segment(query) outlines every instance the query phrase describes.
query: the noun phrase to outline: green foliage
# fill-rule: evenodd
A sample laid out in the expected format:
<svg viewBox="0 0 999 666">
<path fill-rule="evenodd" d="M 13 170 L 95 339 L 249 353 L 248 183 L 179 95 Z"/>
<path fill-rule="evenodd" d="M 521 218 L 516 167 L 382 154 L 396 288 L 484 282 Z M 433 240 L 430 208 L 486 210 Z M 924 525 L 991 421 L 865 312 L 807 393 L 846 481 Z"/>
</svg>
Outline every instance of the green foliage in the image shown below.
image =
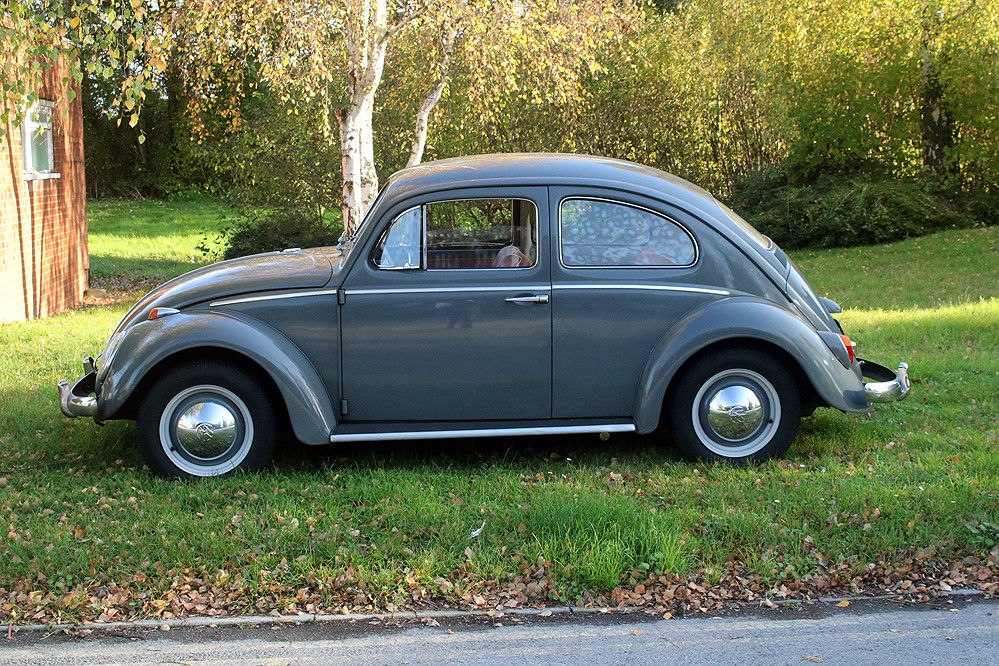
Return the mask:
<svg viewBox="0 0 999 666">
<path fill-rule="evenodd" d="M 263 209 L 241 216 L 235 223 L 225 228 L 218 235 L 206 237 L 197 247 L 206 255 L 229 259 L 264 252 L 294 247 L 305 248 L 335 245 L 342 232 L 342 228 L 338 222 L 328 224 L 323 219 L 294 210 Z"/>
<path fill-rule="evenodd" d="M 294 211 L 294 216 L 321 219 L 340 208 L 340 149 L 323 131 L 324 117 L 320 106 L 308 100 L 294 103 L 281 101 L 265 89 L 258 89 L 244 98 L 240 112 L 243 121 L 241 130 L 235 134 L 223 134 L 220 139 L 208 143 L 203 149 L 222 177 L 230 183 L 226 196 L 238 211 L 251 211 L 262 208 L 277 211 Z"/>
<path fill-rule="evenodd" d="M 734 185 L 730 206 L 785 249 L 839 247 L 881 243 L 919 236 L 943 229 L 969 227 L 980 223 L 967 205 L 982 200 L 968 196 L 959 201 L 933 190 L 924 183 L 914 180 L 893 179 L 883 174 L 866 172 L 819 174 L 802 180 L 799 169 L 786 165 L 782 168 L 757 172 L 739 180 Z"/>
<path fill-rule="evenodd" d="M 142 114 L 134 127 L 109 117 L 105 111 L 115 92 L 112 82 L 84 75 L 82 83 L 82 104 L 85 154 L 85 173 L 88 196 L 95 198 L 119 197 L 196 198 L 215 193 L 225 181 L 218 173 L 205 151 L 199 149 L 191 138 L 189 125 L 184 116 L 184 102 L 181 89 L 173 86 L 146 100 Z"/>
<path fill-rule="evenodd" d="M 215 143 L 209 142 L 202 150 L 206 160 L 212 162 L 221 178 L 228 183 L 226 198 L 233 210 L 221 233 L 207 235 L 198 249 L 209 257 L 230 258 L 290 247 L 311 247 L 334 244 L 341 234 L 339 147 L 325 139 L 319 129 L 324 117 L 318 106 L 304 99 L 300 104 L 283 103 L 265 89 L 259 89 L 244 98 L 240 114 L 243 119 L 242 129 L 236 134 L 224 134 Z"/>
</svg>

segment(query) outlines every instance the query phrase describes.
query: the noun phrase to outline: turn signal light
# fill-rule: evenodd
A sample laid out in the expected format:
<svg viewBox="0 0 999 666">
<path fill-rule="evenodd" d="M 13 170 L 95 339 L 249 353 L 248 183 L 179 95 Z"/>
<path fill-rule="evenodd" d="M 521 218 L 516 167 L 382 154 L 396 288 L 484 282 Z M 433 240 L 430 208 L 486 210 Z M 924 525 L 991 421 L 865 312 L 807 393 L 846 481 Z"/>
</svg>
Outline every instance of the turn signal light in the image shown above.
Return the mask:
<svg viewBox="0 0 999 666">
<path fill-rule="evenodd" d="M 154 320 L 170 315 L 179 313 L 179 310 L 172 308 L 154 308 L 149 312 L 148 319 L 150 320 Z"/>
<path fill-rule="evenodd" d="M 851 340 L 848 336 L 839 333 L 839 336 L 847 350 L 849 358 L 851 364 L 855 362 L 855 351 L 856 343 Z"/>
</svg>

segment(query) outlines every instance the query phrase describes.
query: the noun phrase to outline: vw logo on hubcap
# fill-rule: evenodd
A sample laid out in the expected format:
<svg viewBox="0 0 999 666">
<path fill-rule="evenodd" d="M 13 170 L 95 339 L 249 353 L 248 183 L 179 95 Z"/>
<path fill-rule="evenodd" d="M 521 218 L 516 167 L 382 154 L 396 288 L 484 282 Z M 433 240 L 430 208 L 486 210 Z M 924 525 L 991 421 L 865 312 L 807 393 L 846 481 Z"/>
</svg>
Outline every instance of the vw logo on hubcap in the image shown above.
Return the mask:
<svg viewBox="0 0 999 666">
<path fill-rule="evenodd" d="M 209 441 L 213 439 L 215 432 L 215 427 L 213 424 L 205 422 L 200 422 L 196 427 L 197 438 L 201 441 Z"/>
</svg>

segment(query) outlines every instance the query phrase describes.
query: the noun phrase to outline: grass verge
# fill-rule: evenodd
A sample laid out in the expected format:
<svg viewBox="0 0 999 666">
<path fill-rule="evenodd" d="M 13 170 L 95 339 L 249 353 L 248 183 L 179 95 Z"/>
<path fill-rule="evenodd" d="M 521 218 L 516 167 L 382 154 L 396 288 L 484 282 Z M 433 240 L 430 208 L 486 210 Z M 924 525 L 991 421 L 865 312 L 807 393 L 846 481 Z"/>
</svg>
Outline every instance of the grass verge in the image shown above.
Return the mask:
<svg viewBox="0 0 999 666">
<path fill-rule="evenodd" d="M 621 603 L 704 610 L 726 599 L 756 600 L 848 589 L 890 589 L 927 594 L 961 585 L 995 590 L 999 532 L 999 385 L 998 228 L 945 233 L 889 246 L 799 254 L 796 258 L 817 287 L 849 307 L 841 317 L 846 331 L 861 342 L 860 355 L 884 362 L 910 361 L 914 381 L 913 398 L 864 417 L 822 410 L 806 421 L 786 460 L 742 468 L 687 464 L 648 439 L 583 437 L 350 446 L 318 451 L 288 444 L 269 473 L 187 484 L 150 478 L 135 449 L 133 424 L 63 419 L 55 403 L 55 381 L 78 373 L 79 358 L 100 348 L 125 306 L 87 308 L 52 319 L 0 326 L 2 404 L 0 408 L 0 621 L 20 622 L 259 612 L 335 612 L 343 609 L 451 606 L 489 607 L 552 603 Z M 183 241 L 156 241 L 162 256 L 178 258 Z M 128 254 L 119 265 L 141 268 L 141 258 Z M 93 218 L 95 237 L 104 232 Z"/>
</svg>

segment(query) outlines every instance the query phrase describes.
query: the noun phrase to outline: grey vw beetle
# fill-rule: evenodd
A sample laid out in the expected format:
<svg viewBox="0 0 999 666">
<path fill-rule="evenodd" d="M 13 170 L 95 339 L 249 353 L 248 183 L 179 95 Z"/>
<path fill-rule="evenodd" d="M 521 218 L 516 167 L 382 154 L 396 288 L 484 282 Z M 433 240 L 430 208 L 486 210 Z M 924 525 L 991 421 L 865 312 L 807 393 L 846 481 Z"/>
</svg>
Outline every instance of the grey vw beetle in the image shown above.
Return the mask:
<svg viewBox="0 0 999 666">
<path fill-rule="evenodd" d="M 202 477 L 264 467 L 273 454 L 276 424 L 287 418 L 298 439 L 312 445 L 359 441 L 605 432 L 653 433 L 661 423 L 686 455 L 707 460 L 760 461 L 785 453 L 802 418 L 821 406 L 862 413 L 873 403 L 904 399 L 910 390 L 905 363 L 896 371 L 854 357 L 854 346 L 831 315 L 841 310 L 834 302 L 817 297 L 785 253 L 705 191 L 659 170 L 617 160 L 572 155 L 512 154 L 450 159 L 405 169 L 391 177 L 358 231 L 335 248 L 293 249 L 218 263 L 173 279 L 144 296 L 120 322 L 98 360 L 86 359 L 84 377 L 71 386 L 60 381 L 61 410 L 68 416 L 136 420 L 139 446 L 152 471 L 171 477 Z"/>
</svg>

